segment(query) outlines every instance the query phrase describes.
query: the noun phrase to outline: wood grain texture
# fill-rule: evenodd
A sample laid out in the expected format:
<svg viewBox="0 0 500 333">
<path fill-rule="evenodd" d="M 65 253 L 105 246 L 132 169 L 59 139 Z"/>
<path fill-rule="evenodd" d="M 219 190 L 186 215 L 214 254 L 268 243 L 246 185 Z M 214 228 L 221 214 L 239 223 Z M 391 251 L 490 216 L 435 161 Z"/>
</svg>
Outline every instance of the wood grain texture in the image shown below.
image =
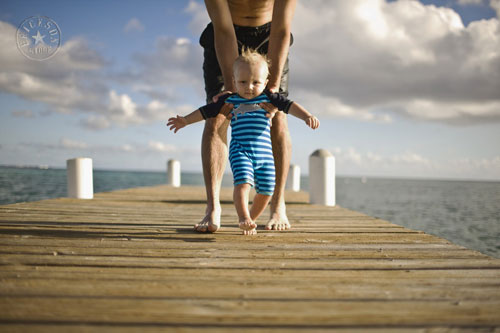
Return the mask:
<svg viewBox="0 0 500 333">
<path fill-rule="evenodd" d="M 223 208 L 222 227 L 216 234 L 197 234 L 191 228 L 204 214 L 204 189 L 200 187 L 183 187 L 155 186 L 95 194 L 93 201 L 64 198 L 0 206 L 0 332 L 138 331 L 151 332 L 167 330 L 200 332 L 265 331 L 281 332 L 290 331 L 418 332 L 500 332 L 500 260 L 453 244 L 446 240 L 340 207 L 326 207 L 307 204 L 308 196 L 303 192 L 287 192 L 287 210 L 293 229 L 284 232 L 267 231 L 260 227 L 256 236 L 243 236 L 237 226 L 237 217 L 231 201 L 231 189 L 222 189 Z M 267 216 L 265 212 L 258 223 L 263 226 Z"/>
</svg>

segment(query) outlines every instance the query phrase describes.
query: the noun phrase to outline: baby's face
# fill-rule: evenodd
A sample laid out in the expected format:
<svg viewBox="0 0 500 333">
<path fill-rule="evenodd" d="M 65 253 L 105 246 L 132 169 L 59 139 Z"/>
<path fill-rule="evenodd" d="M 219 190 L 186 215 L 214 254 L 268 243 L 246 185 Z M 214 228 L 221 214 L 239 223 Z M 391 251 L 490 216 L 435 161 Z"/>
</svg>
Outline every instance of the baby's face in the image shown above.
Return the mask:
<svg viewBox="0 0 500 333">
<path fill-rule="evenodd" d="M 240 63 L 235 69 L 234 76 L 236 91 L 238 95 L 246 99 L 250 99 L 259 96 L 264 90 L 267 84 L 267 80 L 268 72 L 267 66 L 263 63 L 250 64 L 244 63 Z"/>
</svg>

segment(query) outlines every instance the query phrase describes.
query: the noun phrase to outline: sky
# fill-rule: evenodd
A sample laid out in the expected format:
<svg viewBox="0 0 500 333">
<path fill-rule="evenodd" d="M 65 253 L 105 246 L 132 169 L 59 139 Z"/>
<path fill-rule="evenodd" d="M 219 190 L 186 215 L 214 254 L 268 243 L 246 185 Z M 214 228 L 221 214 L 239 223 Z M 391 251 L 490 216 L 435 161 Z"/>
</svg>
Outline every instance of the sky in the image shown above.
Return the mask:
<svg viewBox="0 0 500 333">
<path fill-rule="evenodd" d="M 308 172 L 308 156 L 320 147 L 335 155 L 337 174 L 343 176 L 500 180 L 500 0 L 309 0 L 298 2 L 292 28 L 294 43 L 290 49 L 290 99 L 297 101 L 320 119 L 321 127 L 313 132 L 301 120 L 288 116 L 293 147 L 292 163 L 300 166 L 303 174 Z M 95 169 L 144 170 L 165 170 L 168 159 L 179 159 L 183 171 L 201 172 L 200 146 L 203 122 L 191 125 L 174 134 L 164 125 L 170 116 L 189 113 L 205 103 L 202 68 L 202 49 L 197 39 L 209 20 L 203 1 L 118 0 L 98 1 L 23 1 L 5 0 L 0 3 L 0 164 L 64 167 L 67 159 L 78 157 L 92 157 Z M 61 32 L 61 47 L 50 59 L 40 61 L 27 59 L 16 46 L 16 30 L 25 19 L 37 15 L 46 16 L 56 22 Z"/>
</svg>

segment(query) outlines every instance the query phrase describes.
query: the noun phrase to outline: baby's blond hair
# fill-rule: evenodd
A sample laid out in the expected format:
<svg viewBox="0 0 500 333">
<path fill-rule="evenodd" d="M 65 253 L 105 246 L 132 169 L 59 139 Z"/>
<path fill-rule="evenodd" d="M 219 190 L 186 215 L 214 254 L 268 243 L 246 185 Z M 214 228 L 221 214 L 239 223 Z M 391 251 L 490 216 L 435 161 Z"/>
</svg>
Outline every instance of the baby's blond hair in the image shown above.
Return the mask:
<svg viewBox="0 0 500 333">
<path fill-rule="evenodd" d="M 237 57 L 233 65 L 233 72 L 235 72 L 236 68 L 241 64 L 247 64 L 252 65 L 262 63 L 264 64 L 267 70 L 269 76 L 269 71 L 270 63 L 266 55 L 260 53 L 255 50 L 255 49 L 243 47 L 241 54 Z"/>
</svg>

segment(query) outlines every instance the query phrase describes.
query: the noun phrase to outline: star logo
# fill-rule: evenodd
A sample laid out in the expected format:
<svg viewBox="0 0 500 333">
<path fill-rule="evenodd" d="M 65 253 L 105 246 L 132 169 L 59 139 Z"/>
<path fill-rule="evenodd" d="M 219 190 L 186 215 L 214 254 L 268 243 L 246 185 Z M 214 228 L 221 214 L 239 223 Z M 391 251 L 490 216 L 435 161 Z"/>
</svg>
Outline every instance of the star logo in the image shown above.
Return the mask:
<svg viewBox="0 0 500 333">
<path fill-rule="evenodd" d="M 61 32 L 56 22 L 49 18 L 44 16 L 34 16 L 26 19 L 19 25 L 16 34 L 16 40 L 19 51 L 26 57 L 32 60 L 45 60 L 55 55 L 59 49 L 61 44 Z"/>
<path fill-rule="evenodd" d="M 35 46 L 39 44 L 39 43 L 43 43 L 43 39 L 45 36 L 44 34 L 43 37 L 40 33 L 40 31 L 37 31 L 37 35 L 36 36 L 32 36 L 32 37 L 35 41 Z"/>
</svg>

